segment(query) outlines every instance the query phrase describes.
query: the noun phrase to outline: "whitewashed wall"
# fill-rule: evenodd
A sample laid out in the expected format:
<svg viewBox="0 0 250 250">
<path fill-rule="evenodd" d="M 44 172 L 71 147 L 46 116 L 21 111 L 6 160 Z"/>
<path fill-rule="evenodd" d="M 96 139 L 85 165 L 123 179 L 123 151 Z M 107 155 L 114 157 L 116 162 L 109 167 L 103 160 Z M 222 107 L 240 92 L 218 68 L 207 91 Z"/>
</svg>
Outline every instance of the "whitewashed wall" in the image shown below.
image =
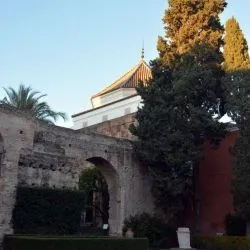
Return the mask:
<svg viewBox="0 0 250 250">
<path fill-rule="evenodd" d="M 73 122 L 74 124 L 72 128 L 75 129 L 79 129 L 99 123 L 104 122 L 102 121 L 114 119 L 125 115 L 131 113 L 137 112 L 139 104 L 140 106 L 141 104 L 141 97 L 138 95 L 131 97 L 109 105 L 95 109 L 90 110 L 90 111 L 76 117 L 73 117 Z"/>
<path fill-rule="evenodd" d="M 136 90 L 133 88 L 122 88 L 117 90 L 116 90 L 101 96 L 99 96 L 92 98 L 92 107 L 95 108 L 105 105 L 112 102 L 117 101 L 119 100 L 133 95 L 136 94 Z"/>
</svg>

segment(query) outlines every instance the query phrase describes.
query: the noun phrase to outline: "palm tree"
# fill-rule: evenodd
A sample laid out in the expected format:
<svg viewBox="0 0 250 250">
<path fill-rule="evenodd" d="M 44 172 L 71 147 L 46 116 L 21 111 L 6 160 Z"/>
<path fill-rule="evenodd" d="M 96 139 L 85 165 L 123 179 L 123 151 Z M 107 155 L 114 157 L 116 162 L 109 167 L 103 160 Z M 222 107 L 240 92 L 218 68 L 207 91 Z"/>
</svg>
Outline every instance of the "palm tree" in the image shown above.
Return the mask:
<svg viewBox="0 0 250 250">
<path fill-rule="evenodd" d="M 13 108 L 20 110 L 26 111 L 32 114 L 38 119 L 46 122 L 50 124 L 54 124 L 58 119 L 58 118 L 62 118 L 63 120 L 67 120 L 67 116 L 65 113 L 61 112 L 56 112 L 51 109 L 47 102 L 40 100 L 46 96 L 45 94 L 40 94 L 40 92 L 32 90 L 33 89 L 29 86 L 27 87 L 22 84 L 20 84 L 19 88 L 17 91 L 10 87 L 8 88 L 4 88 L 6 95 L 3 100 L 0 100 L 1 105 Z"/>
</svg>

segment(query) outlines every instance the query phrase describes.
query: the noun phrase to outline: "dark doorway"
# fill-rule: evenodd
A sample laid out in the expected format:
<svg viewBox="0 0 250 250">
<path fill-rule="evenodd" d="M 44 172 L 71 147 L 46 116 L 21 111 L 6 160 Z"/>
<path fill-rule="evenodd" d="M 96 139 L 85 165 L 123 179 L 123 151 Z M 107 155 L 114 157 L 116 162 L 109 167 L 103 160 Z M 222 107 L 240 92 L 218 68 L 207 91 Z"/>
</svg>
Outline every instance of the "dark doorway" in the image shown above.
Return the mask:
<svg viewBox="0 0 250 250">
<path fill-rule="evenodd" d="M 102 224 L 108 224 L 109 214 L 109 197 L 108 186 L 106 181 L 100 170 L 94 165 L 90 164 L 87 168 L 83 170 L 80 176 L 79 181 L 79 189 L 85 192 L 86 198 L 85 210 L 82 217 L 83 226 L 85 227 L 102 228 Z"/>
</svg>

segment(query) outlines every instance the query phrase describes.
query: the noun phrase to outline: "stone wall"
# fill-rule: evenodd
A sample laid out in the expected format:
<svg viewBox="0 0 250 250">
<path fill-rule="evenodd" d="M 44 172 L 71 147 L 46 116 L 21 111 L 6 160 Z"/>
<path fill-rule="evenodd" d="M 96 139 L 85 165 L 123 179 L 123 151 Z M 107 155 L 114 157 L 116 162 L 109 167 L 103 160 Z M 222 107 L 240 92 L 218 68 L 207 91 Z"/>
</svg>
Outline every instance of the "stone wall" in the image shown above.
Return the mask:
<svg viewBox="0 0 250 250">
<path fill-rule="evenodd" d="M 135 113 L 131 114 L 130 114 L 114 119 L 110 120 L 91 126 L 88 127 L 82 130 L 86 130 L 105 135 L 113 137 L 126 139 L 133 140 L 136 138 L 129 132 L 129 126 L 134 123 L 135 123 Z"/>
<path fill-rule="evenodd" d="M 0 241 L 4 234 L 8 234 L 13 232 L 11 223 L 12 213 L 15 203 L 16 188 L 20 185 L 52 187 L 61 188 L 74 188 L 78 187 L 78 183 L 81 172 L 86 166 L 87 162 L 95 164 L 102 172 L 107 182 L 110 196 L 110 219 L 109 221 L 111 233 L 116 234 L 120 234 L 122 230 L 122 224 L 125 218 L 131 215 L 144 211 L 153 212 L 154 208 L 150 191 L 151 183 L 147 173 L 143 172 L 140 167 L 133 154 L 132 147 L 129 141 L 93 133 L 89 131 L 83 130 L 76 131 L 51 125 L 44 124 L 25 114 L 4 108 L 0 108 L 0 154 L 2 159 L 0 167 L 1 171 L 0 184 Z"/>
<path fill-rule="evenodd" d="M 4 156 L 4 144 L 3 139 L 1 133 L 0 136 L 0 179 L 1 177 L 1 166 L 2 160 Z"/>
<path fill-rule="evenodd" d="M 206 142 L 204 146 L 204 157 L 200 164 L 200 169 L 197 183 L 199 191 L 200 201 L 199 214 L 197 218 L 198 222 L 196 230 L 197 230 L 203 235 L 215 235 L 218 233 L 225 233 L 224 224 L 225 217 L 228 213 L 232 213 L 234 209 L 233 206 L 233 198 L 230 191 L 231 190 L 232 172 L 231 163 L 232 161 L 231 150 L 239 133 L 234 125 L 229 128 L 228 133 L 224 140 L 222 140 L 218 148 L 215 147 Z M 128 130 L 130 124 L 135 123 L 135 114 L 130 114 L 119 118 L 97 124 L 88 128 L 90 131 L 94 131 L 98 133 L 120 138 L 135 139 Z M 195 231 L 195 212 L 192 206 L 187 208 L 186 209 L 186 215 L 187 222 Z M 140 190 L 140 187 L 130 186 L 135 190 Z"/>
<path fill-rule="evenodd" d="M 151 192 L 151 182 L 145 169 L 136 161 L 131 144 L 128 140 L 120 138 L 132 138 L 127 129 L 134 120 L 133 114 L 96 125 L 87 129 L 73 130 L 45 124 L 38 121 L 26 114 L 0 107 L 0 243 L 4 234 L 8 234 L 13 232 L 11 223 L 12 213 L 15 203 L 16 189 L 18 185 L 39 186 L 45 186 L 53 188 L 77 188 L 80 174 L 89 162 L 96 165 L 102 172 L 108 184 L 110 196 L 110 221 L 111 233 L 116 234 L 121 232 L 123 220 L 130 215 L 143 212 L 155 212 Z M 230 192 L 230 183 L 232 178 L 230 149 L 238 135 L 237 132 L 230 132 L 222 142 L 219 148 L 215 149 L 208 144 L 205 145 L 205 156 L 200 166 L 199 186 L 201 199 L 200 216 L 200 227 L 202 235 L 214 235 L 223 230 L 224 217 L 226 213 L 233 211 L 232 200 Z"/>
</svg>

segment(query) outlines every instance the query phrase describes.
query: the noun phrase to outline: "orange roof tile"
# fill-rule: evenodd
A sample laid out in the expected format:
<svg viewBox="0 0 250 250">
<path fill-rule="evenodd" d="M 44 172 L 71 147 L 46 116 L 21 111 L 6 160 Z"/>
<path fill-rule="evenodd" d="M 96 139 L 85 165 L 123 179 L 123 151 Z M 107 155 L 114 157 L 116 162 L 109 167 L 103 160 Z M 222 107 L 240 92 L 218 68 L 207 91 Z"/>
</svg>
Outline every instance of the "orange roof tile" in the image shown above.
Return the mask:
<svg viewBox="0 0 250 250">
<path fill-rule="evenodd" d="M 121 88 L 133 88 L 137 87 L 138 83 L 141 81 L 145 83 L 146 82 L 153 77 L 152 76 L 151 70 L 147 63 L 142 59 L 138 64 L 118 79 L 98 93 L 94 95 L 91 99 L 108 93 Z"/>
</svg>

